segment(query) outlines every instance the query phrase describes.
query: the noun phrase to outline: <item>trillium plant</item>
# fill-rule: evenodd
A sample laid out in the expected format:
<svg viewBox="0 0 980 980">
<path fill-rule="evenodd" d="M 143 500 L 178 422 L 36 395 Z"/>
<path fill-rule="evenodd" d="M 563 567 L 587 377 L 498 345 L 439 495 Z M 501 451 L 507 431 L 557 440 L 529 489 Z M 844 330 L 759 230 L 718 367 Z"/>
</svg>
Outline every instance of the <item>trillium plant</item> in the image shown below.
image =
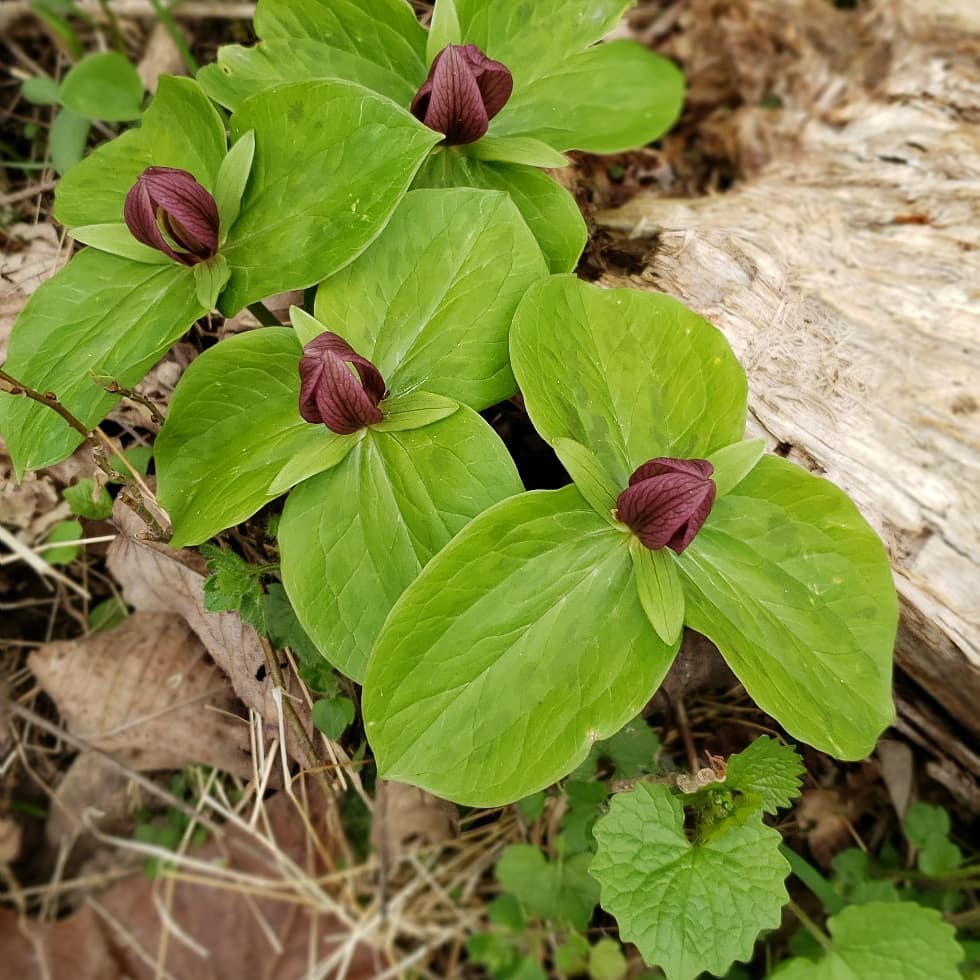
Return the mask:
<svg viewBox="0 0 980 980">
<path fill-rule="evenodd" d="M 683 85 L 676 67 L 631 41 L 602 41 L 626 8 L 623 0 L 437 0 L 426 30 L 403 0 L 258 0 L 255 47 L 226 46 L 196 80 L 165 78 L 139 126 L 97 149 L 67 174 L 56 190 L 55 215 L 82 249 L 33 295 L 16 322 L 1 377 L 0 426 L 18 474 L 63 460 L 188 329 L 214 311 L 229 318 L 248 306 L 262 324 L 212 344 L 183 373 L 154 446 L 158 500 L 169 516 L 172 547 L 198 546 L 273 505 L 283 587 L 308 638 L 329 664 L 363 686 L 362 717 L 379 773 L 473 807 L 506 805 L 563 779 L 642 710 L 670 670 L 686 627 L 711 639 L 753 699 L 794 738 L 846 760 L 865 757 L 893 716 L 889 685 L 898 606 L 883 545 L 840 489 L 745 439 L 747 380 L 721 332 L 665 295 L 587 285 L 572 275 L 586 238 L 577 204 L 549 172 L 573 149 L 604 153 L 640 146 L 664 133 L 679 114 Z M 763 816 L 789 804 L 798 789 L 799 763 L 790 747 L 762 739 L 689 788 L 643 784 L 616 798 L 596 828 L 593 876 L 624 934 L 673 978 L 722 971 L 779 919 L 788 867 Z M 518 395 L 537 431 L 570 476 L 562 489 L 526 492 L 489 409 Z M 730 943 L 678 926 L 742 903 Z M 284 290 L 305 290 L 283 324 L 260 301 Z"/>
</svg>

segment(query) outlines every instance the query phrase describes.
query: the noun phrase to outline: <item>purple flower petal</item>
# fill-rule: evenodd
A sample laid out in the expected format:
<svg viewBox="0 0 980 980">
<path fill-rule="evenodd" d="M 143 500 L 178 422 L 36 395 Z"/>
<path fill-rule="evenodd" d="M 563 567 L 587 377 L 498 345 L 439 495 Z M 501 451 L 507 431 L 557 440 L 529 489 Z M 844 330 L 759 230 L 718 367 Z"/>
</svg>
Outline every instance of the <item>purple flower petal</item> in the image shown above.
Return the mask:
<svg viewBox="0 0 980 980">
<path fill-rule="evenodd" d="M 708 517 L 716 496 L 716 487 L 710 477 L 714 468 L 707 460 L 681 460 L 669 458 L 656 458 L 638 468 L 630 478 L 629 485 L 619 496 L 617 502 L 617 517 L 633 530 L 644 546 L 653 550 L 669 547 L 679 554 L 689 545 Z"/>
<path fill-rule="evenodd" d="M 127 194 L 124 205 L 124 220 L 137 241 L 159 250 L 181 264 L 192 265 L 210 258 L 218 251 L 219 216 L 214 197 L 186 171 L 165 167 L 148 167 L 140 176 Z"/>
<path fill-rule="evenodd" d="M 489 122 L 504 106 L 512 94 L 513 82 L 510 71 L 501 63 L 487 58 L 476 45 L 449 45 L 438 54 L 431 65 L 428 78 L 419 90 L 411 106 L 412 113 L 429 127 L 444 134 L 447 145 L 457 145 L 475 142 L 487 132 Z"/>
<path fill-rule="evenodd" d="M 331 332 L 324 332 L 305 346 L 299 365 L 301 384 L 299 410 L 304 420 L 313 423 L 322 423 L 338 434 L 351 434 L 368 425 L 382 421 L 383 415 L 378 406 L 386 391 L 385 382 L 375 366 L 367 359 L 356 353 L 344 339 Z M 352 365 L 357 373 L 356 378 L 347 365 Z"/>
</svg>

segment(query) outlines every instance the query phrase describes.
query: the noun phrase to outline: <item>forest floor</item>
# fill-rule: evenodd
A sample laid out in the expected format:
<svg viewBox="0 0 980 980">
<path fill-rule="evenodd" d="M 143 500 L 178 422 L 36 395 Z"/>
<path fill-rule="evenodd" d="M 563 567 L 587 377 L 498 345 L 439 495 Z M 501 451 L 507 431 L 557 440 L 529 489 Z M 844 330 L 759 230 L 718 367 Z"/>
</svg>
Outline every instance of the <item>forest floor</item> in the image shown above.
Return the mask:
<svg viewBox="0 0 980 980">
<path fill-rule="evenodd" d="M 291 650 L 265 651 L 254 636 L 209 625 L 202 598 L 203 561 L 135 540 L 118 503 L 113 516 L 77 517 L 63 492 L 97 473 L 86 450 L 19 483 L 0 445 L 0 979 L 116 977 L 445 977 L 490 975 L 466 950 L 472 935 L 500 931 L 492 903 L 501 890 L 493 869 L 508 845 L 533 842 L 553 857 L 559 837 L 598 806 L 558 786 L 527 804 L 488 811 L 462 810 L 410 787 L 376 782 L 359 717 L 336 742 L 315 733 L 298 760 L 286 754 L 293 740 L 281 703 L 267 693 L 281 671 L 289 697 L 311 706 Z M 679 125 L 657 145 L 607 159 L 578 154 L 562 179 L 573 190 L 595 233 L 578 270 L 585 279 L 643 270 L 651 244 L 594 224 L 595 216 L 646 192 L 677 198 L 724 194 L 763 169 L 772 144 L 763 128 L 746 135 L 746 110 L 777 113 L 794 64 L 785 26 L 761 22 L 751 1 L 649 0 L 634 10 L 619 30 L 678 60 L 688 76 L 687 108 Z M 61 15 L 86 51 L 113 45 L 117 31 L 150 91 L 160 73 L 186 71 L 180 53 L 147 4 L 125 0 L 116 23 L 107 23 L 96 5 L 53 4 L 46 20 L 8 0 L 0 5 L 0 359 L 13 321 L 31 292 L 67 258 L 71 245 L 49 215 L 56 176 L 45 163 L 55 109 L 23 99 L 21 82 L 42 73 L 59 79 L 71 65 Z M 901 727 L 889 731 L 868 761 L 846 764 L 804 747 L 804 793 L 776 824 L 789 845 L 829 876 L 845 874 L 835 857 L 855 846 L 883 866 L 909 867 L 915 856 L 902 831 L 902 817 L 913 800 L 930 801 L 950 814 L 953 840 L 967 853 L 975 853 L 976 789 L 954 790 L 929 775 L 930 751 Z M 614 750 L 593 760 L 591 781 L 699 769 L 707 752 L 727 756 L 761 733 L 785 737 L 777 724 L 756 708 L 709 644 L 690 636 L 668 680 Z M 215 314 L 192 330 L 140 386 L 141 401 L 124 400 L 102 427 L 112 446 L 147 463 L 144 480 L 152 492 L 150 449 L 158 427 L 145 402 L 164 411 L 183 367 L 224 335 L 251 328 L 247 318 L 224 322 Z M 199 64 L 213 60 L 218 45 L 251 40 L 250 4 L 189 0 L 178 8 L 178 24 Z M 515 455 L 529 489 L 562 485 L 567 476 L 514 401 L 484 413 Z M 264 530 L 269 511 L 221 537 L 221 543 L 257 565 L 276 560 Z M 783 928 L 761 940 L 746 975 L 760 976 L 789 949 L 797 921 L 787 913 Z M 543 963 L 552 963 L 562 931 L 541 922 L 511 940 Z M 970 892 L 945 912 L 964 929 L 977 926 L 977 898 Z M 589 940 L 618 939 L 614 920 L 597 909 L 588 927 Z M 816 920 L 825 914 L 809 892 L 791 883 L 793 899 Z M 620 977 L 646 975 L 638 952 L 626 944 Z M 846 58 L 848 18 L 864 14 L 827 5 L 827 15 L 841 21 L 841 57 Z M 95 146 L 119 128 L 97 123 L 88 139 Z M 939 714 L 930 723 L 942 734 L 950 723 Z M 134 588 L 143 597 L 135 610 L 126 599 Z M 178 681 L 182 699 L 167 696 Z"/>
</svg>

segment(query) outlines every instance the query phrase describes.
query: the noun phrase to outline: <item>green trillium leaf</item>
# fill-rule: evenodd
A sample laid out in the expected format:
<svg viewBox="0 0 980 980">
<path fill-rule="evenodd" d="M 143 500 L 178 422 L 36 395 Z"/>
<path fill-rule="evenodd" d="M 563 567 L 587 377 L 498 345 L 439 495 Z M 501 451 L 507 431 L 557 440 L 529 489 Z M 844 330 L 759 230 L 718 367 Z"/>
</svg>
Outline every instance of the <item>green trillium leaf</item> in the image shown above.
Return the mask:
<svg viewBox="0 0 980 980">
<path fill-rule="evenodd" d="M 480 410 L 510 396 L 516 387 L 509 363 L 508 336 L 514 312 L 527 287 L 548 274 L 541 251 L 513 203 L 504 194 L 465 188 L 410 191 L 394 214 L 385 233 L 358 260 L 321 284 L 316 294 L 315 313 L 322 326 L 343 336 L 354 349 L 376 365 L 393 394 L 419 389 L 451 397 Z"/>
<path fill-rule="evenodd" d="M 141 125 L 102 145 L 64 176 L 56 189 L 54 217 L 68 227 L 123 222 L 123 203 L 127 193 L 143 170 L 150 166 L 164 166 L 187 170 L 206 189 L 213 189 L 226 149 L 225 126 L 217 110 L 194 82 L 188 79 L 163 76 L 157 93 L 143 117 Z"/>
<path fill-rule="evenodd" d="M 362 681 L 372 645 L 393 604 L 418 573 L 468 521 L 494 503 L 521 491 L 521 484 L 507 451 L 490 427 L 471 410 L 461 405 L 456 413 L 422 428 L 395 432 L 371 432 L 341 464 L 299 485 L 288 497 L 279 527 L 283 582 L 301 624 L 327 660 L 353 679 Z"/>
<path fill-rule="evenodd" d="M 558 150 L 581 150 L 602 154 L 616 153 L 647 144 L 665 133 L 679 118 L 683 106 L 684 80 L 682 72 L 671 62 L 633 41 L 619 40 L 598 45 L 558 66 L 529 86 L 520 88 L 493 122 L 491 133 L 499 137 L 533 136 Z M 568 93 L 574 93 L 574 102 L 570 102 Z"/>
<path fill-rule="evenodd" d="M 210 310 L 216 308 L 219 296 L 230 276 L 230 269 L 223 255 L 217 254 L 207 261 L 196 264 L 193 268 L 198 301 L 203 309 Z"/>
<path fill-rule="evenodd" d="M 490 57 L 504 63 L 514 75 L 516 92 L 588 47 L 613 28 L 629 5 L 631 0 L 534 0 L 533 4 L 525 0 L 455 0 L 463 43 L 476 44 Z"/>
<path fill-rule="evenodd" d="M 255 137 L 253 132 L 249 131 L 241 136 L 229 150 L 220 166 L 216 177 L 214 195 L 219 215 L 220 242 L 224 242 L 230 228 L 234 225 L 240 212 L 241 202 L 252 166 L 255 147 Z"/>
<path fill-rule="evenodd" d="M 589 448 L 614 484 L 622 491 L 635 468 L 654 457 L 699 458 L 741 438 L 745 429 L 746 377 L 719 330 L 668 296 L 621 289 L 601 289 L 569 276 L 557 276 L 531 287 L 519 307 L 511 331 L 511 360 L 533 424 L 547 442 L 569 438 Z"/>
<path fill-rule="evenodd" d="M 412 9 L 404 0 L 260 0 L 254 19 L 255 32 L 264 40 L 279 38 L 298 39 L 307 38 L 367 59 L 414 83 L 416 88 L 424 81 L 426 74 L 426 33 L 418 22 Z"/>
<path fill-rule="evenodd" d="M 669 980 L 693 980 L 705 971 L 722 977 L 734 960 L 749 960 L 758 932 L 779 926 L 781 909 L 788 899 L 784 883 L 790 867 L 779 851 L 781 833 L 763 824 L 760 811 L 741 811 L 690 841 L 684 831 L 685 811 L 679 799 L 666 786 L 639 783 L 633 791 L 614 795 L 608 814 L 600 819 L 593 830 L 598 849 L 589 871 L 600 882 L 602 907 L 616 917 L 622 939 L 635 943 L 648 964 L 661 966 Z"/>
<path fill-rule="evenodd" d="M 403 395 L 386 398 L 378 405 L 384 415 L 384 420 L 371 426 L 372 430 L 378 432 L 396 432 L 420 428 L 441 420 L 455 413 L 461 405 L 455 400 L 428 392 L 416 390 Z"/>
<path fill-rule="evenodd" d="M 287 328 L 266 328 L 228 338 L 196 359 L 186 371 L 175 391 L 165 423 L 155 443 L 158 477 L 158 497 L 172 518 L 174 548 L 202 542 L 228 527 L 240 523 L 294 484 L 338 463 L 360 440 L 364 433 L 341 437 L 322 426 L 304 422 L 298 411 L 300 384 L 298 366 L 301 350 L 293 331 Z"/>
<path fill-rule="evenodd" d="M 958 980 L 962 975 L 957 968 L 965 953 L 957 941 L 955 927 L 943 921 L 940 911 L 910 901 L 890 902 L 884 901 L 849 906 L 826 922 L 833 941 L 820 958 L 795 957 L 781 964 L 771 975 L 774 980 L 869 980 L 875 978 L 894 980 Z"/>
<path fill-rule="evenodd" d="M 232 118 L 233 139 L 254 129 L 256 143 L 254 163 L 237 222 L 230 230 L 223 250 L 233 274 L 222 298 L 222 311 L 229 315 L 249 303 L 279 291 L 312 286 L 353 260 L 382 230 L 438 136 L 397 106 L 357 85 L 333 80 L 321 80 L 283 85 L 246 99 Z M 273 264 L 268 261 L 270 254 L 280 257 Z"/>
<path fill-rule="evenodd" d="M 433 11 L 426 44 L 426 63 L 430 65 L 438 54 L 448 45 L 461 43 L 461 30 L 454 0 L 436 0 Z"/>
<path fill-rule="evenodd" d="M 462 152 L 471 159 L 511 163 L 548 168 L 562 168 L 568 165 L 568 158 L 541 140 L 528 136 L 488 135 L 464 147 Z"/>
<path fill-rule="evenodd" d="M 166 351 L 206 310 L 197 301 L 193 270 L 173 263 L 158 265 L 137 262 L 88 248 L 83 250 L 33 294 L 15 323 L 4 368 L 9 374 L 37 390 L 54 393 L 62 404 L 87 427 L 95 427 L 120 398 L 103 387 L 110 379 L 127 388 L 137 384 Z M 81 441 L 81 436 L 50 408 L 19 396 L 0 395 L 0 425 L 19 478 L 25 471 L 51 465 L 68 456 Z"/>
<path fill-rule="evenodd" d="M 614 526 L 622 527 L 613 515 L 620 490 L 612 481 L 591 451 L 574 440 L 558 437 L 553 442 L 553 448 L 581 494 L 601 517 Z"/>
<path fill-rule="evenodd" d="M 686 623 L 712 640 L 754 700 L 794 736 L 841 759 L 861 759 L 871 752 L 878 737 L 895 716 L 891 696 L 891 666 L 899 610 L 888 559 L 879 539 L 841 489 L 777 457 L 764 457 L 728 495 L 717 500 L 703 528 L 677 561 L 683 579 L 687 606 Z"/>
<path fill-rule="evenodd" d="M 634 535 L 630 538 L 630 552 L 633 559 L 639 598 L 650 622 L 659 637 L 666 643 L 674 643 L 680 636 L 683 628 L 685 607 L 683 588 L 673 553 L 668 549 L 652 550 L 645 547 Z"/>
<path fill-rule="evenodd" d="M 309 38 L 284 38 L 264 41 L 253 47 L 230 45 L 219 49 L 216 63 L 205 66 L 198 72 L 197 79 L 208 96 L 234 112 L 249 97 L 279 84 L 322 78 L 337 78 L 354 82 L 385 96 L 406 108 L 410 105 L 425 73 L 417 80 L 410 80 L 359 53 L 343 50 Z"/>
<path fill-rule="evenodd" d="M 570 272 L 575 267 L 587 241 L 586 225 L 574 198 L 551 177 L 535 168 L 518 164 L 484 161 L 468 156 L 458 147 L 436 147 L 418 174 L 413 186 L 419 188 L 473 187 L 507 192 L 527 223 L 543 251 L 552 273 Z"/>
<path fill-rule="evenodd" d="M 511 802 L 551 784 L 583 760 L 596 740 L 612 735 L 642 708 L 662 679 L 677 650 L 656 638 L 637 597 L 627 538 L 594 513 L 574 487 L 520 495 L 494 506 L 474 520 L 428 565 L 392 610 L 367 666 L 363 705 L 367 733 L 383 777 L 407 781 L 466 805 L 491 806 Z"/>
<path fill-rule="evenodd" d="M 707 457 L 714 469 L 711 479 L 715 483 L 718 498 L 728 494 L 747 476 L 762 457 L 765 451 L 766 439 L 759 438 L 734 443 L 714 452 Z"/>
<path fill-rule="evenodd" d="M 172 259 L 160 251 L 138 242 L 124 223 L 105 223 L 93 225 L 80 226 L 71 230 L 71 237 L 83 244 L 89 245 L 98 250 L 138 262 L 157 265 L 172 264 Z"/>
</svg>

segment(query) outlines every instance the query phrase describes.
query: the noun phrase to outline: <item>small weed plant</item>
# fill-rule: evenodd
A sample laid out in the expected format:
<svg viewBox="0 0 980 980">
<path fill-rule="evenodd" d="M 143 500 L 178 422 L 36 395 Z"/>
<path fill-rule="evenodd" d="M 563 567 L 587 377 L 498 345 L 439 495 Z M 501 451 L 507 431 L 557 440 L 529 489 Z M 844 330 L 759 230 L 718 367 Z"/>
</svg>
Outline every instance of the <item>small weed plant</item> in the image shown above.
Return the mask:
<svg viewBox="0 0 980 980">
<path fill-rule="evenodd" d="M 649 962 L 681 980 L 748 958 L 757 935 L 779 925 L 790 864 L 767 818 L 796 796 L 801 766 L 792 748 L 762 738 L 685 785 L 649 775 L 654 745 L 625 736 L 675 660 L 685 626 L 710 638 L 749 693 L 791 736 L 846 761 L 866 757 L 893 716 L 891 673 L 898 609 L 888 559 L 876 535 L 840 489 L 745 439 L 747 379 L 721 332 L 667 295 L 586 285 L 571 274 L 587 239 L 573 198 L 549 173 L 572 148 L 607 154 L 656 139 L 679 117 L 684 88 L 677 68 L 630 40 L 599 42 L 624 12 L 625 0 L 438 0 L 426 31 L 403 0 L 259 0 L 255 47 L 227 47 L 195 79 L 164 78 L 140 125 L 97 149 L 63 176 L 53 213 L 83 248 L 32 296 L 15 325 L 1 378 L 0 424 L 18 474 L 64 460 L 185 332 L 214 309 L 229 318 L 249 306 L 263 326 L 215 343 L 185 371 L 153 449 L 159 499 L 171 518 L 173 547 L 201 545 L 209 565 L 207 608 L 236 610 L 260 632 L 297 651 L 306 683 L 321 695 L 313 719 L 334 739 L 353 721 L 357 681 L 365 729 L 380 773 L 469 806 L 536 805 L 543 790 L 589 765 L 599 740 L 631 784 L 613 795 L 589 776 L 572 778 L 558 853 L 523 844 L 506 852 L 496 871 L 504 893 L 491 910 L 495 931 L 471 939 L 470 956 L 508 977 L 558 928 L 557 970 L 617 978 L 625 968 L 618 944 L 583 935 L 597 899 Z M 890 955 L 901 978 L 956 976 L 957 945 L 938 913 L 875 890 L 875 900 L 830 910 L 829 937 L 778 972 L 788 977 L 882 976 L 866 965 Z M 554 450 L 572 480 L 560 490 L 526 492 L 506 446 L 479 413 L 519 392 L 536 431 Z M 282 497 L 278 569 L 253 567 L 206 542 Z M 105 517 L 110 503 L 98 485 L 75 487 L 67 501 L 77 516 Z M 282 325 L 260 302 L 271 294 L 302 289 L 306 298 Z M 947 871 L 954 856 L 949 841 L 923 831 L 921 858 Z M 56 95 L 73 106 L 71 75 Z"/>
</svg>

